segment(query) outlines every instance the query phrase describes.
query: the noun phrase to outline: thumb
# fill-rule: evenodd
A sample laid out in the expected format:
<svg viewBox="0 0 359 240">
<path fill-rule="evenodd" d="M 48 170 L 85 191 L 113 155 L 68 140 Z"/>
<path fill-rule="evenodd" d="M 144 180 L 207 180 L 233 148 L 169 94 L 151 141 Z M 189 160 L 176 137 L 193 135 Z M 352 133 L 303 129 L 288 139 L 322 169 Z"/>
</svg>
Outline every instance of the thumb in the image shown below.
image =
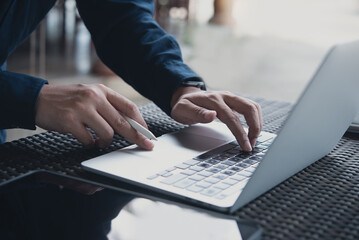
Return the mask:
<svg viewBox="0 0 359 240">
<path fill-rule="evenodd" d="M 202 107 L 196 105 L 189 101 L 184 99 L 174 106 L 171 113 L 172 118 L 181 123 L 185 124 L 206 123 L 212 122 L 216 117 L 217 115 L 216 111 L 206 109 Z"/>
<path fill-rule="evenodd" d="M 216 111 L 210 110 L 205 109 L 201 107 L 197 107 L 200 108 L 200 109 L 197 115 L 197 121 L 200 123 L 207 123 L 211 122 L 215 119 L 217 115 Z"/>
</svg>

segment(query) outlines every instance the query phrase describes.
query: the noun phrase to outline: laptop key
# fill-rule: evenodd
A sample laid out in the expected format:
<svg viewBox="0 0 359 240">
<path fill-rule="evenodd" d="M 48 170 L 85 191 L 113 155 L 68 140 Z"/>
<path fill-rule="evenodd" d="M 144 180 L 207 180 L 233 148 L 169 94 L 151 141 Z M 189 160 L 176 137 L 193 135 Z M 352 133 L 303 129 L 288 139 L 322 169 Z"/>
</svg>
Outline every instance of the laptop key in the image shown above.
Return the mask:
<svg viewBox="0 0 359 240">
<path fill-rule="evenodd" d="M 181 172 L 181 174 L 184 174 L 190 176 L 198 172 L 193 170 L 187 169 L 186 170 Z"/>
<path fill-rule="evenodd" d="M 229 157 L 225 156 L 216 156 L 214 157 L 213 158 L 213 159 L 221 161 L 227 160 Z"/>
<path fill-rule="evenodd" d="M 173 186 L 180 188 L 185 188 L 195 183 L 196 181 L 189 179 L 183 179 L 183 180 L 176 182 Z"/>
<path fill-rule="evenodd" d="M 168 172 L 160 176 L 164 177 L 168 177 L 174 174 L 170 172 Z"/>
<path fill-rule="evenodd" d="M 253 156 L 248 159 L 259 161 L 263 160 L 262 159 L 262 157 L 255 155 L 257 156 Z"/>
<path fill-rule="evenodd" d="M 187 169 L 187 168 L 191 166 L 186 164 L 185 164 L 181 163 L 183 164 L 179 164 L 175 166 L 176 168 L 183 169 Z"/>
<path fill-rule="evenodd" d="M 221 163 L 229 166 L 233 166 L 232 165 L 236 164 L 236 162 L 228 160 L 224 161 Z"/>
<path fill-rule="evenodd" d="M 204 162 L 214 165 L 220 162 L 219 160 L 211 159 L 207 160 Z"/>
<path fill-rule="evenodd" d="M 242 171 L 237 174 L 244 176 L 249 177 L 252 175 L 252 172 L 247 172 L 249 171 L 242 170 Z"/>
<path fill-rule="evenodd" d="M 253 155 L 251 152 L 242 152 L 238 154 L 237 153 L 236 157 L 242 158 L 244 158 L 242 159 L 247 158 Z"/>
<path fill-rule="evenodd" d="M 245 169 L 245 171 L 253 173 L 254 172 L 256 168 L 251 166 L 251 167 Z"/>
<path fill-rule="evenodd" d="M 210 197 L 215 195 L 221 192 L 223 190 L 221 189 L 212 187 L 207 189 L 206 189 L 201 192 L 201 194 L 208 196 L 210 196 Z"/>
<path fill-rule="evenodd" d="M 233 179 L 237 181 L 241 181 L 247 178 L 246 176 L 240 175 L 234 175 L 233 177 L 232 175 L 230 179 Z"/>
<path fill-rule="evenodd" d="M 242 158 L 237 157 L 233 157 L 227 160 L 235 162 L 237 162 L 237 163 L 242 161 L 244 159 Z"/>
<path fill-rule="evenodd" d="M 247 159 L 242 162 L 245 163 L 246 163 L 251 165 L 257 163 L 256 161 L 248 159 Z"/>
<path fill-rule="evenodd" d="M 166 171 L 163 171 L 159 173 L 157 174 L 161 176 L 162 176 L 168 173 L 168 171 L 164 170 Z"/>
<path fill-rule="evenodd" d="M 224 170 L 226 171 L 222 171 L 222 174 L 227 174 L 225 175 L 231 176 L 235 174 L 237 172 L 229 170 Z"/>
<path fill-rule="evenodd" d="M 219 182 L 219 181 L 222 179 L 211 177 L 206 179 L 203 181 L 208 182 L 214 184 Z"/>
<path fill-rule="evenodd" d="M 228 167 L 228 165 L 220 164 L 213 166 L 222 170 L 229 168 Z"/>
<path fill-rule="evenodd" d="M 260 152 L 265 149 L 267 149 L 267 146 L 259 145 L 260 146 L 255 146 L 252 151 L 255 152 Z"/>
<path fill-rule="evenodd" d="M 203 160 L 211 158 L 216 155 L 232 148 L 233 148 L 233 145 L 229 144 L 226 144 L 214 149 L 213 149 L 198 156 L 193 159 L 198 160 Z"/>
<path fill-rule="evenodd" d="M 205 168 L 211 167 L 213 165 L 206 163 L 201 163 L 197 165 L 197 166 Z"/>
<path fill-rule="evenodd" d="M 217 178 L 221 180 L 225 179 L 229 176 L 228 175 L 222 174 L 217 174 L 212 177 Z"/>
<path fill-rule="evenodd" d="M 233 155 L 234 153 L 234 155 L 240 153 L 238 152 L 243 150 L 239 147 L 241 146 L 237 146 L 231 149 L 226 151 L 225 153 Z"/>
<path fill-rule="evenodd" d="M 235 165 L 239 167 L 246 168 L 250 166 L 251 165 L 244 163 L 240 163 L 238 164 Z"/>
<path fill-rule="evenodd" d="M 183 163 L 191 166 L 194 165 L 195 165 L 201 162 L 196 160 L 191 159 L 186 161 Z"/>
<path fill-rule="evenodd" d="M 166 178 L 160 182 L 162 183 L 170 185 L 175 183 L 176 182 L 181 180 L 187 177 L 187 175 L 181 174 L 176 174 L 171 176 L 167 178 Z"/>
<path fill-rule="evenodd" d="M 200 181 L 204 179 L 205 179 L 205 177 L 197 174 L 195 175 L 193 175 L 188 178 L 196 181 Z"/>
<path fill-rule="evenodd" d="M 206 169 L 203 167 L 195 166 L 191 166 L 189 169 L 193 170 L 198 172 L 204 170 L 202 169 Z"/>
<path fill-rule="evenodd" d="M 229 158 L 237 154 L 233 154 L 226 152 L 223 153 L 218 156 L 221 156 Z M 237 153 L 238 153 L 238 152 L 237 151 Z"/>
<path fill-rule="evenodd" d="M 166 169 L 166 171 L 170 172 L 176 169 L 176 167 L 173 167 Z"/>
<path fill-rule="evenodd" d="M 254 149 L 253 147 L 252 153 L 254 153 L 254 154 L 262 152 L 264 149 L 260 149 L 256 147 Z"/>
<path fill-rule="evenodd" d="M 213 173 L 217 173 L 221 171 L 221 169 L 213 167 L 206 170 Z"/>
<path fill-rule="evenodd" d="M 214 185 L 213 186 L 213 187 L 218 188 L 224 190 L 230 187 L 230 185 L 222 183 L 218 183 Z"/>
<path fill-rule="evenodd" d="M 157 175 L 154 175 L 147 177 L 147 179 L 152 180 L 158 177 L 160 175 L 155 174 Z"/>
<path fill-rule="evenodd" d="M 211 186 L 212 184 L 213 183 L 202 181 L 200 182 L 199 182 L 196 184 L 195 185 L 202 188 L 207 188 Z"/>
<path fill-rule="evenodd" d="M 206 170 L 207 171 L 202 171 L 198 173 L 199 175 L 203 176 L 208 177 L 212 175 L 213 175 L 213 173 Z"/>
<path fill-rule="evenodd" d="M 203 190 L 204 188 L 194 185 L 192 185 L 186 188 L 186 189 L 192 192 L 199 192 Z"/>
<path fill-rule="evenodd" d="M 228 169 L 230 170 L 238 172 L 242 170 L 244 168 L 237 167 L 235 166 Z"/>
<path fill-rule="evenodd" d="M 261 143 L 261 146 L 268 147 L 273 143 L 269 141 L 270 142 L 267 142 Z"/>
<path fill-rule="evenodd" d="M 223 199 L 224 199 L 230 195 L 224 193 L 220 193 L 217 197 L 216 195 L 216 199 L 222 200 Z"/>
<path fill-rule="evenodd" d="M 234 185 L 234 184 L 238 183 L 238 181 L 234 179 L 230 178 L 223 180 L 222 183 L 230 185 Z"/>
<path fill-rule="evenodd" d="M 257 138 L 262 142 L 264 142 L 271 139 L 272 137 L 264 135 L 262 135 L 259 137 Z"/>
</svg>

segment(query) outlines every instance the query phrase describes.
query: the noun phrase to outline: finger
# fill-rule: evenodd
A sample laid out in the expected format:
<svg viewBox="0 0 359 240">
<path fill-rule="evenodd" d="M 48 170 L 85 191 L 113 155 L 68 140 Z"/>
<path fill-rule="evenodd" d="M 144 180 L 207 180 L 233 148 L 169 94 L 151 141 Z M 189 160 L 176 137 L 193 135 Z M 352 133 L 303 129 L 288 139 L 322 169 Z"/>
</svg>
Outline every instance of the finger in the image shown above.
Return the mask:
<svg viewBox="0 0 359 240">
<path fill-rule="evenodd" d="M 124 137 L 134 143 L 147 150 L 149 150 L 153 149 L 154 145 L 149 139 L 139 132 L 132 127 L 122 115 L 120 115 L 114 125 L 115 125 L 115 130 Z"/>
<path fill-rule="evenodd" d="M 258 110 L 259 116 L 260 126 L 261 132 L 263 129 L 263 120 L 261 106 L 258 104 L 256 104 L 256 106 Z M 253 142 L 255 143 L 251 146 L 254 146 L 256 142 Z"/>
<path fill-rule="evenodd" d="M 131 118 L 143 126 L 148 129 L 148 127 L 139 110 L 137 106 L 132 102 L 126 98 L 122 96 L 116 92 L 112 90 L 109 90 L 107 94 L 107 99 L 113 107 L 119 111 L 126 116 L 130 117 Z"/>
<path fill-rule="evenodd" d="M 85 146 L 88 147 L 90 147 L 94 145 L 95 143 L 95 141 L 93 137 L 89 131 L 84 125 L 79 122 L 72 125 L 74 126 L 69 130 L 72 135 L 81 143 Z"/>
<path fill-rule="evenodd" d="M 249 139 L 246 132 L 240 122 L 238 117 L 232 110 L 223 100 L 222 96 L 218 94 L 212 94 L 205 98 L 201 97 L 195 98 L 190 99 L 191 102 L 197 105 L 217 112 L 217 116 L 221 121 L 225 123 L 236 138 L 243 150 L 247 151 L 251 151 L 252 149 Z"/>
<path fill-rule="evenodd" d="M 233 95 L 229 95 L 227 94 L 225 95 L 224 96 L 224 100 L 227 105 L 232 109 L 243 115 L 246 121 L 249 128 L 248 131 L 248 137 L 252 146 L 254 146 L 259 135 L 262 129 L 261 111 L 258 109 L 259 105 L 252 101 L 248 99 Z"/>
<path fill-rule="evenodd" d="M 248 151 L 252 151 L 252 149 L 251 144 L 246 131 L 244 129 L 240 121 L 238 116 L 227 105 L 223 104 L 222 109 L 219 111 L 217 113 L 219 119 L 226 124 L 236 138 L 243 150 Z"/>
<path fill-rule="evenodd" d="M 135 144 L 136 144 L 145 149 L 149 150 L 153 149 L 154 145 L 151 141 L 132 127 L 127 121 L 110 103 L 111 102 L 105 102 L 107 103 L 103 104 L 102 108 L 98 110 L 101 115 L 115 131 Z"/>
<path fill-rule="evenodd" d="M 172 117 L 177 121 L 184 124 L 206 123 L 212 122 L 216 117 L 217 113 L 215 111 L 206 109 L 202 107 L 198 106 L 194 104 L 190 101 L 186 99 L 181 99 L 173 108 L 171 114 Z"/>
<path fill-rule="evenodd" d="M 114 130 L 113 129 L 105 119 L 95 110 L 91 110 L 90 109 L 89 114 L 85 120 L 84 119 L 84 124 L 88 126 L 95 132 L 99 139 L 95 141 L 97 142 L 98 147 L 102 148 L 106 147 L 110 145 L 113 139 L 114 134 Z"/>
</svg>

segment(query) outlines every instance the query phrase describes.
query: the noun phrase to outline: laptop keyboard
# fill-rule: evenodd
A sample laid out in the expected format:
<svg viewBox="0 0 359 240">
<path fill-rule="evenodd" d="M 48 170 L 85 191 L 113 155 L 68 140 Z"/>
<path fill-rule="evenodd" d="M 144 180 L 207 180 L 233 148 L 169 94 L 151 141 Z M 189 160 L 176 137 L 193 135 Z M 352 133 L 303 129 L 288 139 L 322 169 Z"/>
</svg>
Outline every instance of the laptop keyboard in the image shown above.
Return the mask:
<svg viewBox="0 0 359 240">
<path fill-rule="evenodd" d="M 149 180 L 158 180 L 163 184 L 171 185 L 175 187 L 185 189 L 189 191 L 220 199 L 223 199 L 237 192 L 244 187 L 260 162 L 274 139 L 274 137 L 262 134 L 258 138 L 256 145 L 251 152 L 246 152 L 242 150 L 237 141 L 234 141 L 215 148 L 182 163 L 148 177 Z"/>
</svg>

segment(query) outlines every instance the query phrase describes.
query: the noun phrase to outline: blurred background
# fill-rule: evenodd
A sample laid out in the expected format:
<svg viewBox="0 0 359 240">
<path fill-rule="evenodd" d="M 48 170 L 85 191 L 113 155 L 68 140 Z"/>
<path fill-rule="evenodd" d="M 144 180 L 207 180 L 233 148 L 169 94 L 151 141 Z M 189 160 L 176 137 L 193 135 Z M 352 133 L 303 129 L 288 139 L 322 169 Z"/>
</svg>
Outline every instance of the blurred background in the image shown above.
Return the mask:
<svg viewBox="0 0 359 240">
<path fill-rule="evenodd" d="M 295 102 L 330 47 L 334 44 L 359 39 L 359 0 L 156 0 L 156 11 L 155 18 L 164 29 L 175 36 L 180 44 L 185 62 L 203 77 L 210 89 L 230 90 L 236 93 L 290 102 Z M 148 102 L 102 64 L 96 55 L 88 32 L 78 15 L 75 0 L 59 0 L 36 31 L 8 58 L 8 70 L 33 75 L 47 79 L 51 84 L 101 83 L 124 95 L 140 105 Z M 110 235 L 110 239 L 145 239 L 150 230 L 159 231 L 164 227 L 153 224 L 161 221 L 157 216 L 162 216 L 162 223 L 166 212 L 171 214 L 171 219 L 185 219 L 196 213 L 171 206 L 136 198 L 121 214 L 113 224 L 113 230 Z M 15 129 L 8 132 L 8 141 L 36 133 L 43 130 L 31 131 Z M 146 226 L 147 232 L 135 231 Z"/>
</svg>

